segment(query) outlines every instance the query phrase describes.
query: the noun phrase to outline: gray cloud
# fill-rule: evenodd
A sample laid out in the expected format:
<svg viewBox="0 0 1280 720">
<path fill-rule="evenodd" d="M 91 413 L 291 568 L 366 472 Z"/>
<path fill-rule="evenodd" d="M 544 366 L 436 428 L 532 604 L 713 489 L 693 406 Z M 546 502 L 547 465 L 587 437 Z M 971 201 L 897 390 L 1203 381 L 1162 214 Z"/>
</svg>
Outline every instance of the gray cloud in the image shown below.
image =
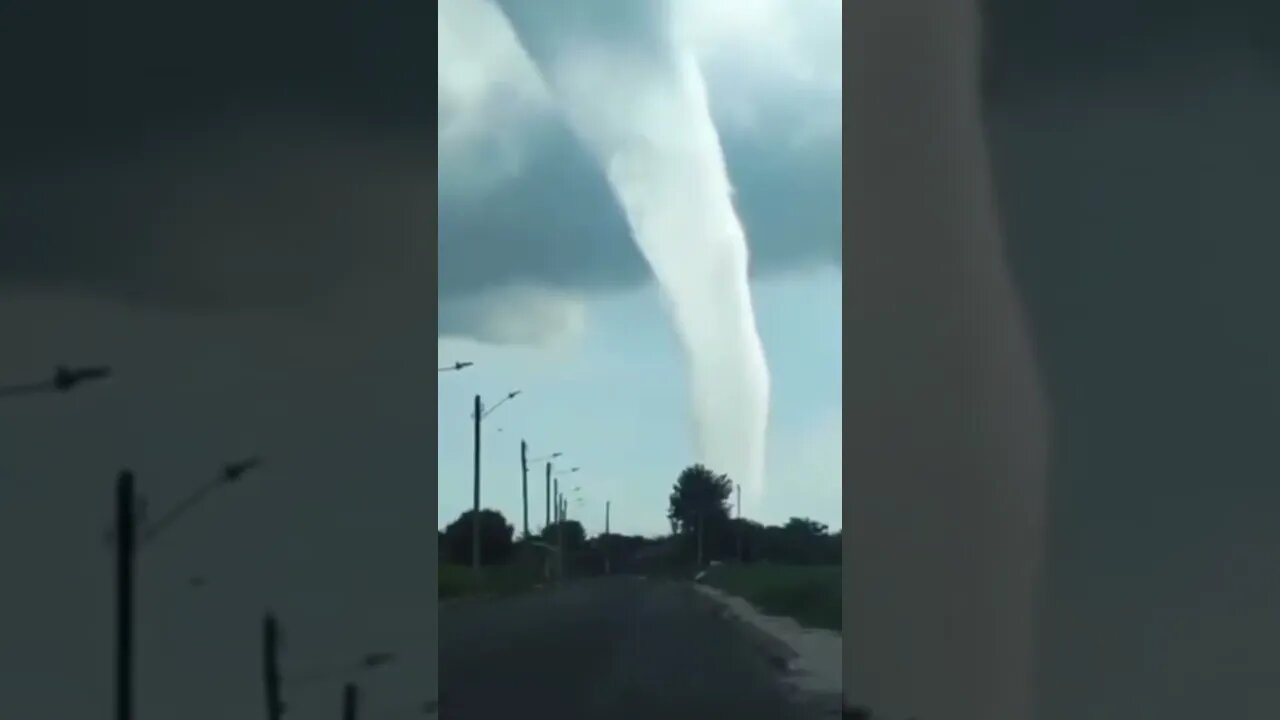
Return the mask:
<svg viewBox="0 0 1280 720">
<path fill-rule="evenodd" d="M 146 2 L 106 10 L 93 4 L 61 9 L 6 4 L 0 12 L 0 66 L 6 92 L 6 111 L 0 121 L 0 145 L 6 160 L 0 171 L 0 280 L 11 286 L 48 288 L 149 304 L 199 308 L 277 305 L 320 297 L 359 276 L 419 255 L 435 211 L 428 196 L 433 160 L 426 69 L 418 30 L 430 23 L 426 8 L 406 3 L 397 19 L 338 2 L 309 3 L 303 16 L 287 8 L 231 3 L 179 11 L 166 4 Z"/>
<path fill-rule="evenodd" d="M 431 218 L 428 60 L 420 63 L 428 7 L 406 1 L 394 15 L 333 2 L 308 4 L 305 24 L 287 10 L 223 4 L 216 11 L 179 13 L 158 2 L 105 12 L 88 3 L 77 13 L 4 8 L 0 54 L 8 100 L 0 132 L 7 163 L 0 170 L 0 281 L 161 305 L 200 307 L 279 304 L 317 296 L 393 265 L 427 260 L 426 236 Z M 481 0 L 447 0 L 438 4 L 439 248 L 442 326 L 452 332 L 479 332 L 476 297 L 503 287 L 550 288 L 560 299 L 645 282 L 648 276 L 600 174 L 557 119 L 496 11 Z M 840 261 L 840 175 L 838 3 L 699 0 L 677 5 L 682 23 L 703 61 L 758 273 Z M 1181 53 L 1191 45 L 1252 48 L 1263 67 L 1274 68 L 1275 11 L 1247 2 L 1083 2 L 1028 5 L 991 0 L 989 89 L 997 104 L 1031 103 L 1076 80 Z"/>
<path fill-rule="evenodd" d="M 647 283 L 649 274 L 598 166 L 573 137 L 548 102 L 536 74 L 496 7 L 477 0 L 455 0 L 440 4 L 441 43 L 440 86 L 441 125 L 440 246 L 442 304 L 512 284 L 554 287 L 569 293 L 590 293 Z M 701 53 L 740 212 L 749 234 L 757 274 L 840 261 L 840 163 L 838 28 L 821 21 L 839 17 L 839 4 L 823 2 L 812 16 L 775 1 L 732 5 L 701 1 L 673 6 L 687 38 Z M 628 22 L 625 7 L 604 11 L 588 6 L 587 11 L 569 16 L 623 42 L 644 43 L 649 35 Z M 794 36 L 776 35 L 786 42 L 732 55 L 727 52 L 751 47 L 743 37 L 765 38 L 770 28 L 791 28 Z M 714 35 L 714 21 L 726 19 L 747 36 Z M 761 62 L 762 48 L 779 52 L 773 69 Z M 538 25 L 540 6 L 521 21 Z M 661 17 L 661 13 L 645 13 L 645 23 Z M 698 13 L 723 12 L 713 18 Z"/>
</svg>

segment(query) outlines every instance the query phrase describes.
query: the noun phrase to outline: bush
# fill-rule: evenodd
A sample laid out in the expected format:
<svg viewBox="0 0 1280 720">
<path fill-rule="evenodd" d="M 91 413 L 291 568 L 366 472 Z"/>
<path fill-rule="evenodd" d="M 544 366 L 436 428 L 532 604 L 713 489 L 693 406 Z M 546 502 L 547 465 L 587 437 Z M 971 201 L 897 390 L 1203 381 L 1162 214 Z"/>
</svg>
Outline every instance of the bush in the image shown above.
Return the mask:
<svg viewBox="0 0 1280 720">
<path fill-rule="evenodd" d="M 480 511 L 480 553 L 482 565 L 492 565 L 504 562 L 510 557 L 514 544 L 514 529 L 500 512 L 485 509 Z M 448 562 L 461 565 L 470 565 L 472 561 L 473 518 L 475 511 L 466 511 L 446 527 L 441 538 L 442 558 Z"/>
</svg>

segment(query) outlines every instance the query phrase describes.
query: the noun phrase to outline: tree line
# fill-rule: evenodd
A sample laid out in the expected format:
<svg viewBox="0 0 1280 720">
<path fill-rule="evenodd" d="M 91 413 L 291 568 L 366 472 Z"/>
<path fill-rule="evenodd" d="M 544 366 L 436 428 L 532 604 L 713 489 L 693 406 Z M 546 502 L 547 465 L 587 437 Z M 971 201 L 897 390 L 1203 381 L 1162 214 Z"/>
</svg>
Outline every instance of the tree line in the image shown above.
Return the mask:
<svg viewBox="0 0 1280 720">
<path fill-rule="evenodd" d="M 731 503 L 735 486 L 730 478 L 699 464 L 685 468 L 676 479 L 668 500 L 667 517 L 672 533 L 656 537 L 614 534 L 589 537 L 578 520 L 564 520 L 564 543 L 575 570 L 590 572 L 605 570 L 607 556 L 616 572 L 669 563 L 681 565 L 716 562 L 764 562 L 792 565 L 838 565 L 841 561 L 841 531 L 831 532 L 825 524 L 806 518 L 794 517 L 781 525 L 767 525 L 748 519 L 734 518 Z M 498 510 L 480 510 L 481 562 L 485 565 L 506 564 L 522 553 L 537 554 L 537 546 L 559 546 L 560 524 L 554 523 L 531 538 L 518 538 L 514 527 Z M 470 562 L 473 511 L 465 511 L 438 534 L 440 562 L 465 565 Z"/>
</svg>

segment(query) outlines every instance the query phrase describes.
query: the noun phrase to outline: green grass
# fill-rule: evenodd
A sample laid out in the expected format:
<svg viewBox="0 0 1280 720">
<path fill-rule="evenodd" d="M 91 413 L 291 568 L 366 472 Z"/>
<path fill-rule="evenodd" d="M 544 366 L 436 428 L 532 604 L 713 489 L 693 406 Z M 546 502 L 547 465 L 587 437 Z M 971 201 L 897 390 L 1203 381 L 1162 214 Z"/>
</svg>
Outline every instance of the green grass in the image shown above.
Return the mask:
<svg viewBox="0 0 1280 720">
<path fill-rule="evenodd" d="M 829 566 L 794 566 L 760 563 L 743 565 L 728 564 L 710 568 L 704 582 L 731 594 L 742 597 L 767 614 L 792 617 L 804 626 L 837 630 L 841 630 L 841 567 L 837 565 Z"/>
<path fill-rule="evenodd" d="M 483 567 L 479 577 L 474 573 L 470 566 L 442 564 L 439 567 L 438 579 L 439 583 L 438 596 L 442 599 L 470 596 L 505 596 L 525 591 L 542 582 L 541 568 L 527 563 L 515 563 Z"/>
</svg>

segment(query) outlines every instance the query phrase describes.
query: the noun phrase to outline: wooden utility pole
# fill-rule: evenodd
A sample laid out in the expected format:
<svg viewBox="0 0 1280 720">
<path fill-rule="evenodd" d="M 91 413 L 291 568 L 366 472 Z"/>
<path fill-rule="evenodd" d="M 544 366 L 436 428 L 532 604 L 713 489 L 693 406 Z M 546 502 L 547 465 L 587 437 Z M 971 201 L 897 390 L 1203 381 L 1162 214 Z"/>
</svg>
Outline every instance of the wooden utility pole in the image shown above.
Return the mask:
<svg viewBox="0 0 1280 720">
<path fill-rule="evenodd" d="M 529 538 L 529 518 L 528 495 L 528 477 L 527 444 L 522 438 L 521 443 L 521 462 L 522 484 L 523 510 L 523 533 L 525 538 Z"/>
<path fill-rule="evenodd" d="M 263 675 L 267 720 L 282 720 L 284 713 L 284 704 L 281 697 L 279 662 L 280 636 L 279 623 L 273 614 L 269 612 L 264 617 L 262 628 L 263 654 Z"/>
<path fill-rule="evenodd" d="M 545 495 L 546 515 L 544 527 L 549 527 L 551 524 L 552 480 L 552 466 L 551 462 L 546 462 L 545 467 Z"/>
<path fill-rule="evenodd" d="M 558 478 L 553 479 L 553 492 L 555 500 L 554 522 L 558 523 L 562 521 L 561 512 L 561 498 L 558 487 Z"/>
<path fill-rule="evenodd" d="M 126 469 L 120 472 L 117 478 L 116 500 L 116 620 L 115 697 L 115 720 L 133 720 L 134 662 L 133 640 L 134 602 L 134 564 L 136 549 L 135 483 L 133 473 Z"/>
<path fill-rule="evenodd" d="M 477 394 L 474 398 L 473 417 L 474 415 L 473 504 L 472 533 L 472 567 L 474 572 L 479 573 L 481 565 L 481 552 L 480 548 L 481 536 L 480 497 L 481 469 L 481 427 L 483 406 L 481 397 Z"/>
<path fill-rule="evenodd" d="M 557 543 L 559 551 L 559 576 L 562 581 L 565 577 L 566 561 L 567 549 L 565 543 L 565 524 L 563 498 L 559 495 L 557 482 L 557 536 L 558 538 Z"/>
<path fill-rule="evenodd" d="M 343 687 L 342 720 L 357 720 L 358 698 L 358 690 L 356 685 L 352 683 L 348 683 Z"/>
</svg>

